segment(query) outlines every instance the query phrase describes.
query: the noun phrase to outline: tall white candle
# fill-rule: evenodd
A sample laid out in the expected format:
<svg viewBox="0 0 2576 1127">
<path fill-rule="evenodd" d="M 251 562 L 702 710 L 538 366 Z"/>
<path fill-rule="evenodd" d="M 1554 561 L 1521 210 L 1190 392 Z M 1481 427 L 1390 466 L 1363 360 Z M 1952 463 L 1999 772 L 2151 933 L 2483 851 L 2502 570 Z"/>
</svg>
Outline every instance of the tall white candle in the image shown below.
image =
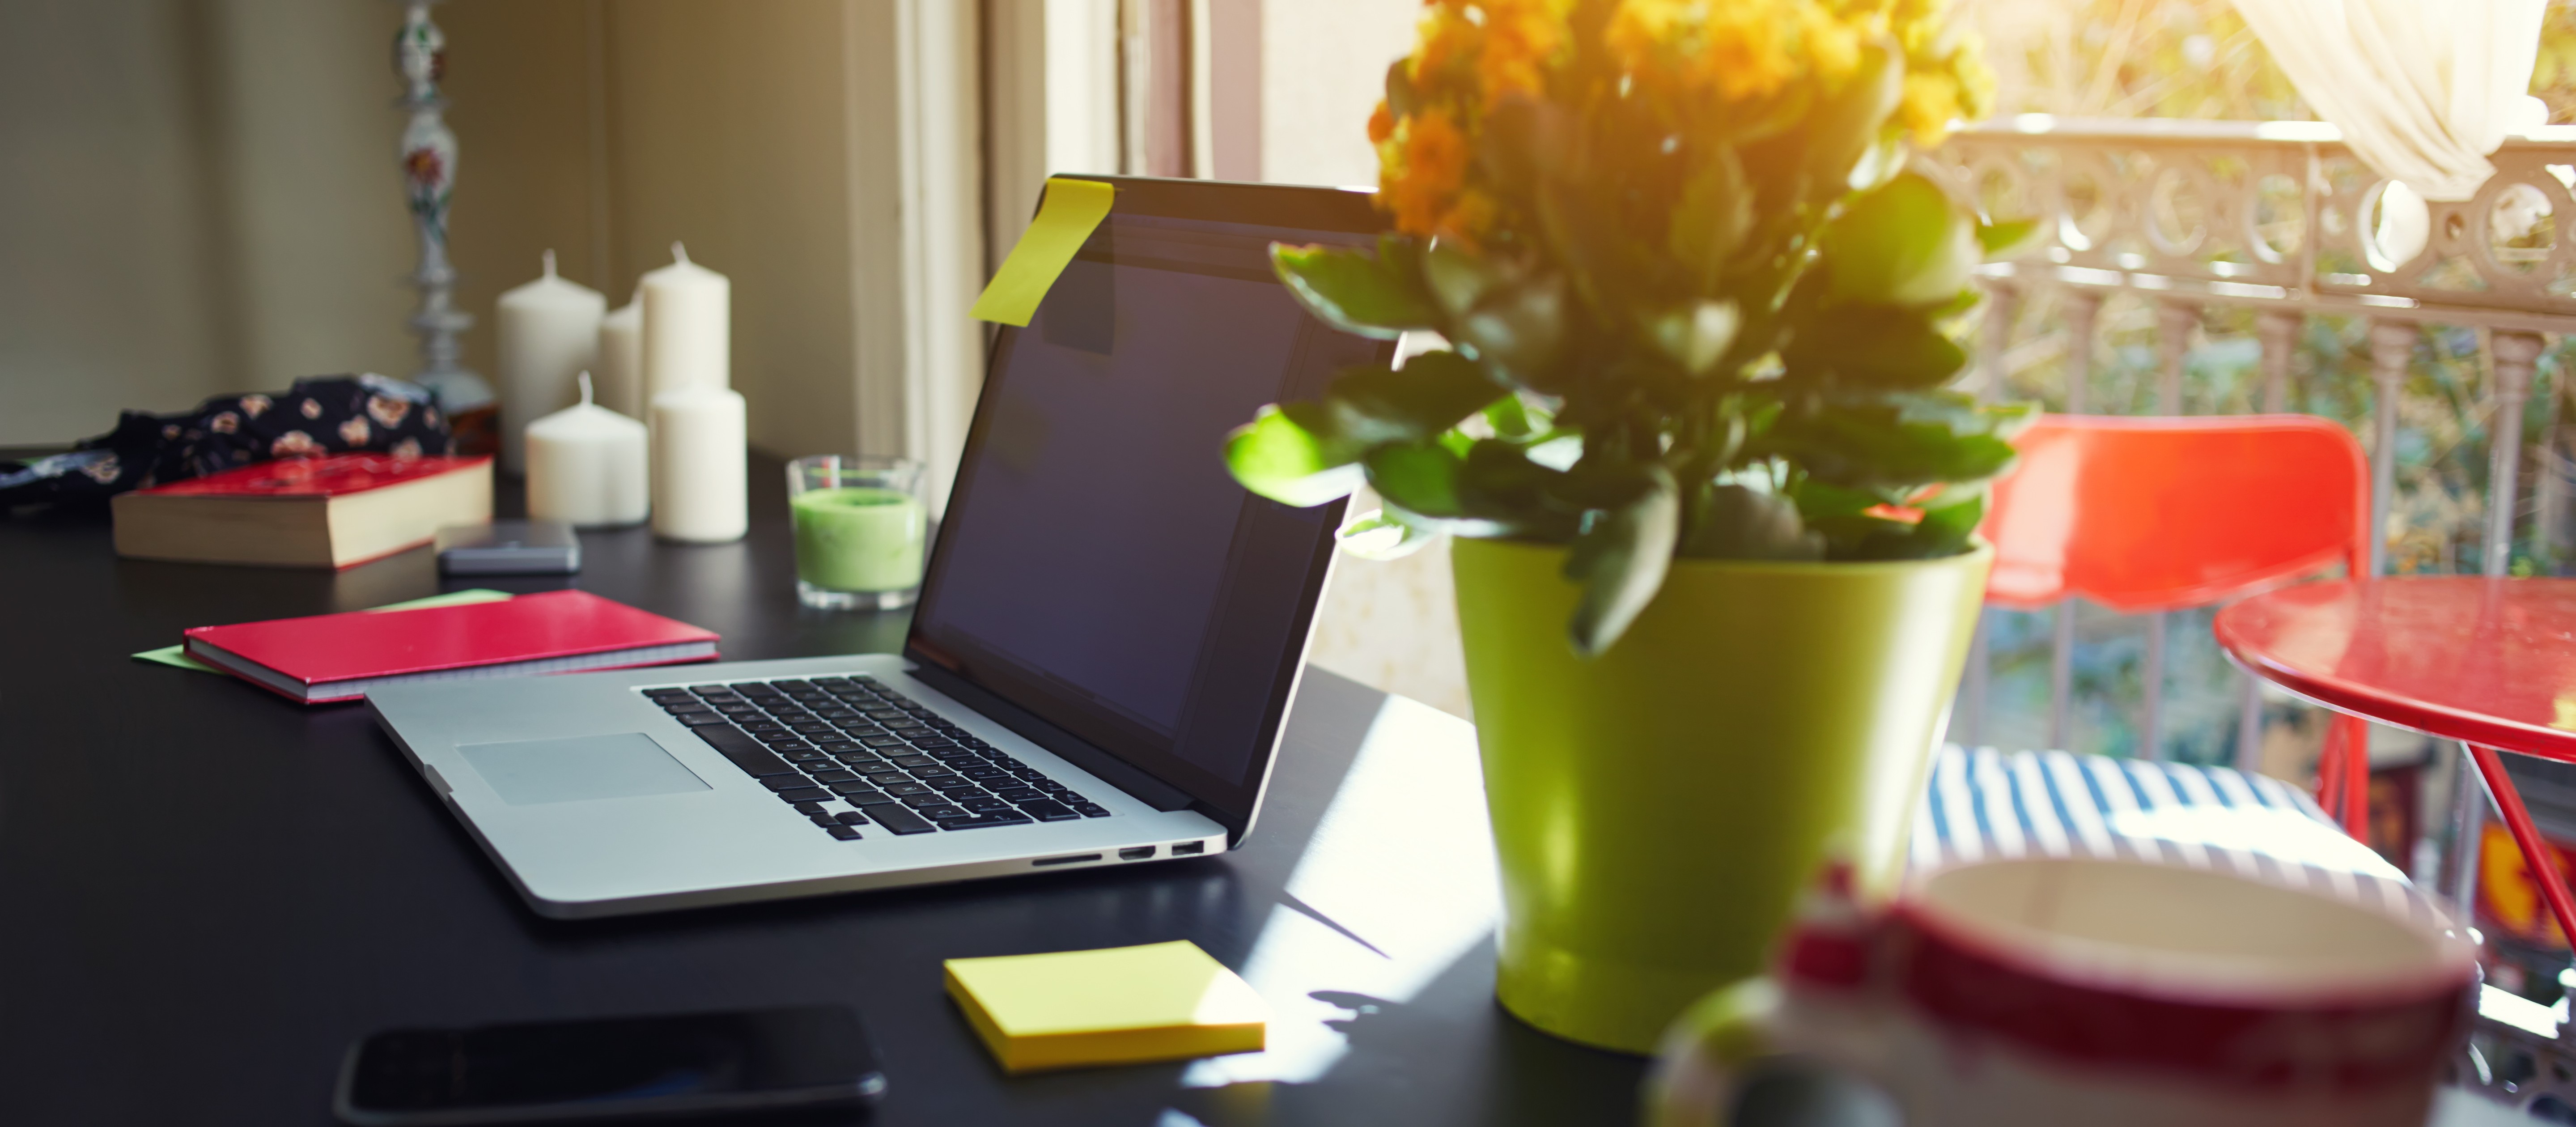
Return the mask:
<svg viewBox="0 0 2576 1127">
<path fill-rule="evenodd" d="M 563 521 L 583 528 L 630 525 L 644 521 L 648 508 L 647 440 L 645 424 L 592 403 L 592 380 L 587 372 L 579 374 L 580 403 L 531 422 L 525 432 L 528 507 L 531 518 Z"/>
<path fill-rule="evenodd" d="M 594 366 L 605 303 L 601 293 L 557 276 L 554 251 L 544 251 L 542 277 L 502 293 L 498 300 L 496 337 L 502 432 L 501 469 L 510 473 L 525 473 L 524 436 L 530 422 L 571 402 L 575 375 Z"/>
<path fill-rule="evenodd" d="M 646 403 L 654 403 L 664 393 L 686 389 L 724 389 L 730 387 L 730 280 L 725 276 L 689 261 L 682 244 L 673 243 L 674 263 L 644 274 L 640 281 L 642 316 L 642 354 Z"/>
<path fill-rule="evenodd" d="M 660 393 L 653 399 L 651 424 L 652 528 L 658 537 L 685 542 L 714 543 L 739 540 L 747 531 L 746 415 L 744 397 L 730 389 L 698 387 Z"/>
<path fill-rule="evenodd" d="M 625 305 L 606 314 L 600 323 L 597 348 L 598 403 L 608 409 L 635 419 L 645 418 L 649 401 L 644 393 L 641 334 L 643 317 L 640 292 Z"/>
</svg>

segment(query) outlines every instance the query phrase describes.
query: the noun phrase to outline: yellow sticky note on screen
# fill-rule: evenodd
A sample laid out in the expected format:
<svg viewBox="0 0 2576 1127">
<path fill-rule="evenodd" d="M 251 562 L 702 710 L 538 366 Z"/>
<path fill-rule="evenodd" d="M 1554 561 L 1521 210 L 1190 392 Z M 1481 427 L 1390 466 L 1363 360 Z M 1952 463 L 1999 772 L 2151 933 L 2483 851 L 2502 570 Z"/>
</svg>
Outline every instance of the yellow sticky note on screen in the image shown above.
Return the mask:
<svg viewBox="0 0 2576 1127">
<path fill-rule="evenodd" d="M 1038 212 L 969 313 L 975 318 L 1025 328 L 1041 300 L 1108 213 L 1114 198 L 1114 187 L 1104 182 L 1050 177 Z"/>
<path fill-rule="evenodd" d="M 1193 943 L 1178 941 L 1130 947 L 1030 955 L 947 960 L 946 987 L 1006 1072 L 1017 1073 L 1082 1066 L 1166 1060 L 1264 1049 L 1270 1007 L 1248 984 Z"/>
</svg>

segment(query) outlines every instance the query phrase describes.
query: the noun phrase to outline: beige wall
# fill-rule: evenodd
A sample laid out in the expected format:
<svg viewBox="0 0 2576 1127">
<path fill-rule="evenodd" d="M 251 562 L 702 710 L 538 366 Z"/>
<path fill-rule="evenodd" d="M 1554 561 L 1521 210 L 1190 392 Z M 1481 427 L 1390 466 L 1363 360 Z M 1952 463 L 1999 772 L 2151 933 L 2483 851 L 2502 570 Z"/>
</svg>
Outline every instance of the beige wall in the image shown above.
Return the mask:
<svg viewBox="0 0 2576 1127">
<path fill-rule="evenodd" d="M 207 45 L 220 70 L 214 84 L 216 158 L 231 219 L 217 287 L 234 289 L 246 299 L 229 311 L 239 319 L 244 363 L 238 378 L 258 387 L 280 387 L 299 375 L 369 370 L 406 375 L 414 365 L 418 345 L 403 323 L 418 294 L 403 280 L 418 260 L 395 154 L 404 115 L 390 104 L 402 92 L 389 58 L 401 11 L 393 5 L 332 0 L 221 0 L 213 5 Z"/>
<path fill-rule="evenodd" d="M 463 338 L 465 365 L 492 374 L 495 348 L 491 321 L 498 293 L 538 275 L 542 251 L 556 250 L 560 275 L 604 292 L 612 308 L 626 302 L 634 275 L 611 255 L 609 199 L 601 169 L 605 122 L 604 49 L 598 34 L 607 6 L 600 0 L 456 0 L 433 10 L 448 39 L 445 117 L 459 137 L 458 183 L 451 216 L 451 256 L 459 270 L 458 303 L 481 322 Z"/>
<path fill-rule="evenodd" d="M 221 391 L 283 385 L 297 375 L 361 369 L 401 370 L 412 351 L 399 321 L 411 298 L 398 281 L 411 256 L 391 142 L 401 120 L 386 104 L 398 91 L 386 60 L 397 9 L 335 0 L 172 0 L 101 3 L 55 2 L 0 5 L 0 206 L 0 445 L 53 445 L 107 430 L 121 407 L 174 411 Z"/>
<path fill-rule="evenodd" d="M 1261 159 L 1262 178 L 1272 182 L 1347 186 L 1376 184 L 1376 161 L 1365 131 L 1369 114 L 1382 95 L 1387 65 L 1408 53 L 1423 5 L 1408 0 L 1271 0 L 1263 5 Z"/>
<path fill-rule="evenodd" d="M 843 0 L 769 0 L 747 5 L 698 0 L 455 0 L 437 13 L 450 41 L 449 118 L 461 147 L 453 246 L 463 307 L 488 318 L 498 292 L 537 276 L 541 251 L 556 249 L 562 272 L 624 305 L 640 273 L 670 262 L 673 241 L 685 242 L 693 259 L 733 279 L 733 382 L 746 397 L 753 445 L 784 455 L 852 451 L 858 446 L 849 195 L 844 163 Z M 487 324 L 467 339 L 468 362 L 489 373 L 494 345 Z"/>
<path fill-rule="evenodd" d="M 457 303 L 480 320 L 463 338 L 467 365 L 491 375 L 493 300 L 536 274 L 541 251 L 556 249 L 563 273 L 624 303 L 639 273 L 668 261 L 673 240 L 734 281 L 734 383 L 748 399 L 752 444 L 777 453 L 922 451 L 954 442 L 981 363 L 975 328 L 960 315 L 980 283 L 979 198 L 920 176 L 923 154 L 974 170 L 973 25 L 939 0 L 455 0 L 435 10 L 449 41 L 444 89 L 460 147 L 451 249 L 461 276 Z M 392 152 L 403 121 L 388 57 L 399 8 L 372 0 L 218 0 L 80 4 L 0 4 L 0 209 L 0 444 L 56 443 L 106 430 L 121 406 L 176 410 L 217 391 L 281 386 L 299 375 L 360 369 L 409 374 L 417 351 L 404 323 L 417 295 L 403 281 L 418 257 Z M 903 97 L 898 72 L 952 70 L 957 97 Z M 963 33 L 966 55 L 925 67 L 900 46 L 927 43 L 926 58 Z M 956 331 L 935 337 L 911 326 L 946 319 Z"/>
</svg>

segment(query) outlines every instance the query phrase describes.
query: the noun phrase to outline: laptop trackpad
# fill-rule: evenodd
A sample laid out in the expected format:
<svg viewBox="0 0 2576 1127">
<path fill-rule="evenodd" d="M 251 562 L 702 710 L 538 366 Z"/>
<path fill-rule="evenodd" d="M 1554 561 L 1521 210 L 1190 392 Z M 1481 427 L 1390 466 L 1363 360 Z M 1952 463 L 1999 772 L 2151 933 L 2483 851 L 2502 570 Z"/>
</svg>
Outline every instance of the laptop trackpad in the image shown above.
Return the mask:
<svg viewBox="0 0 2576 1127">
<path fill-rule="evenodd" d="M 458 752 L 508 805 L 525 805 L 629 797 L 712 789 L 650 737 L 638 732 L 609 735 L 462 745 Z"/>
</svg>

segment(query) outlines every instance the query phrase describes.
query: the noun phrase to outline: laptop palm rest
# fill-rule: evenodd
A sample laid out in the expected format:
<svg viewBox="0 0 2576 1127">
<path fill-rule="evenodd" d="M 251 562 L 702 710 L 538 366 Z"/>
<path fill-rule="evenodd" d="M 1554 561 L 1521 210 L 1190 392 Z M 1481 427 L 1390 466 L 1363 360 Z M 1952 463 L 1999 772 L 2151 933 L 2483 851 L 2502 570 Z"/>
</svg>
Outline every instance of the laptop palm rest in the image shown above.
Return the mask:
<svg viewBox="0 0 2576 1127">
<path fill-rule="evenodd" d="M 529 805 L 699 791 L 712 788 L 650 737 L 638 732 L 609 735 L 462 745 L 457 751 L 506 804 Z"/>
</svg>

